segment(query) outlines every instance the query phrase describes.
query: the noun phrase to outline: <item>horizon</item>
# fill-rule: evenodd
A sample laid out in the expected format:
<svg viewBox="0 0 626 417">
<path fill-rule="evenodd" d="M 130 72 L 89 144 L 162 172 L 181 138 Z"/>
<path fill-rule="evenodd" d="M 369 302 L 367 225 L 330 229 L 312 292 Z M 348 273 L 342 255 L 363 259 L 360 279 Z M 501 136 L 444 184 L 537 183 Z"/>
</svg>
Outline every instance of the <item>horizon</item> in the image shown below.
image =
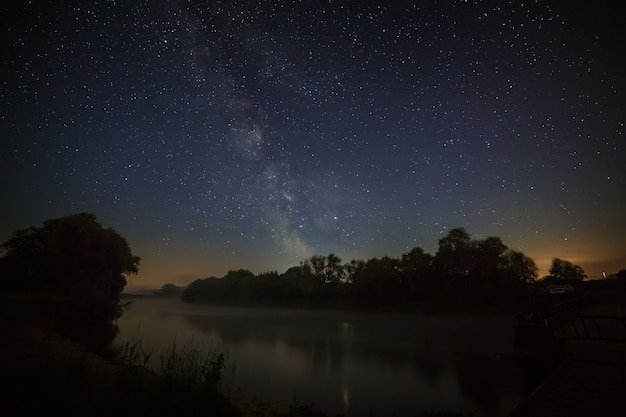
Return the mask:
<svg viewBox="0 0 626 417">
<path fill-rule="evenodd" d="M 195 274 L 187 273 L 188 274 L 181 273 L 177 278 L 175 275 L 170 279 L 166 278 L 149 280 L 149 283 L 135 283 L 141 278 L 138 276 L 127 276 L 128 283 L 124 291 L 125 293 L 129 291 L 147 291 L 156 290 L 167 284 L 173 284 L 182 287 L 186 287 L 192 282 L 198 279 L 203 279 L 212 277 L 221 278 L 226 275 L 228 271 L 242 269 L 249 270 L 256 275 L 266 272 L 270 272 L 274 271 L 280 274 L 285 272 L 290 267 L 300 265 L 295 264 L 282 269 L 271 268 L 262 270 L 253 270 L 244 266 L 234 266 L 222 272 L 214 273 Z M 553 258 L 559 258 L 581 266 L 587 276 L 586 281 L 604 279 L 603 272 L 607 277 L 616 273 L 625 268 L 622 266 L 625 264 L 618 260 L 613 262 L 614 270 L 606 269 L 592 269 L 591 272 L 585 266 L 585 262 L 579 264 L 576 260 L 555 256 L 548 259 L 544 259 L 543 266 L 536 262 L 538 269 L 538 276 L 537 281 L 549 275 L 549 268 Z M 340 255 L 334 254 L 341 258 L 343 264 L 347 263 L 354 259 L 359 259 L 365 261 L 372 258 L 363 259 L 359 258 L 344 259 Z M 388 256 L 396 259 L 401 257 L 402 253 L 394 256 L 390 255 L 373 256 L 377 258 Z M 601 264 L 592 260 L 591 264 Z M 603 263 L 604 267 L 612 263 Z M 142 269 L 140 264 L 139 276 L 141 273 Z M 427 252 L 434 256 L 435 252 Z M 329 255 L 328 254 L 315 254 L 324 256 Z"/>
</svg>

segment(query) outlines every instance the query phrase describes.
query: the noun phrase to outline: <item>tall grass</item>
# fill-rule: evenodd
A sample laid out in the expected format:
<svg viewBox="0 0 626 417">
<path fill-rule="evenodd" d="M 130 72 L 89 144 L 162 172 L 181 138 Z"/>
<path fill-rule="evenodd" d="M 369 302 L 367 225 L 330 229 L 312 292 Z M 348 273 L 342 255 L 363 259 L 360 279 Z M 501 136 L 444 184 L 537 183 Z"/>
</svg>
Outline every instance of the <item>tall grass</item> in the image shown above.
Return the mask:
<svg viewBox="0 0 626 417">
<path fill-rule="evenodd" d="M 178 348 L 176 341 L 160 355 L 160 369 L 159 373 L 169 380 L 174 380 L 181 381 L 195 388 L 199 388 L 208 385 L 220 386 L 222 379 L 222 372 L 225 366 L 224 359 L 224 353 L 221 352 L 221 346 L 217 345 L 207 349 L 202 345 L 192 340 Z"/>
<path fill-rule="evenodd" d="M 4 347 L 0 360 L 0 380 L 3 384 L 2 402 L 0 406 L 0 415 L 48 415 L 108 417 L 112 416 L 129 417 L 148 415 L 152 417 L 190 416 L 238 416 L 239 412 L 217 387 L 223 368 L 223 355 L 217 346 L 204 354 L 200 344 L 188 344 L 183 347 L 173 346 L 162 354 L 163 373 L 149 368 L 150 359 L 155 359 L 152 351 L 142 339 L 127 342 L 119 349 L 117 366 L 62 338 L 48 337 L 33 343 L 31 339 L 25 339 Z"/>
<path fill-rule="evenodd" d="M 153 352 L 152 348 L 147 349 L 147 348 L 143 346 L 143 339 L 139 339 L 127 342 L 120 348 L 119 359 L 120 363 L 126 366 L 132 367 L 133 366 L 141 366 L 147 368 L 149 367 L 149 362 Z"/>
<path fill-rule="evenodd" d="M 166 415 L 165 410 L 175 409 L 177 415 L 218 415 L 231 416 L 239 414 L 238 410 L 230 403 L 219 389 L 222 383 L 222 376 L 225 365 L 225 356 L 220 345 L 207 347 L 193 340 L 181 345 L 174 339 L 173 343 L 159 354 L 158 366 L 154 364 L 153 348 L 149 346 L 140 338 L 125 342 L 119 350 L 118 360 L 122 367 L 123 382 L 128 386 L 127 392 L 133 392 L 133 400 L 142 404 L 151 403 L 151 410 L 158 409 L 159 415 Z M 143 409 L 139 409 L 139 415 L 147 415 Z"/>
<path fill-rule="evenodd" d="M 119 362 L 129 369 L 140 367 L 152 370 L 169 382 L 175 382 L 188 386 L 193 389 L 199 389 L 209 387 L 219 387 L 223 379 L 223 371 L 225 367 L 225 357 L 220 344 L 207 347 L 193 339 L 182 345 L 178 345 L 176 340 L 159 355 L 159 365 L 156 370 L 149 365 L 153 354 L 153 348 L 146 346 L 141 338 L 128 341 L 122 345 L 119 355 Z"/>
</svg>

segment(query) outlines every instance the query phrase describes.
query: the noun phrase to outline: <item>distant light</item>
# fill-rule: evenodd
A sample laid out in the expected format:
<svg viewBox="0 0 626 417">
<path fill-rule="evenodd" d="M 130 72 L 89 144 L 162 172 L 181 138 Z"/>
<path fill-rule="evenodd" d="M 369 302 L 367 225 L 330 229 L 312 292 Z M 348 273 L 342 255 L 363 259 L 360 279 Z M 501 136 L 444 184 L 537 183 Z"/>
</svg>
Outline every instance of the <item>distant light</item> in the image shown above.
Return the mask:
<svg viewBox="0 0 626 417">
<path fill-rule="evenodd" d="M 607 278 L 606 274 L 603 270 L 602 274 L 605 279 Z"/>
</svg>

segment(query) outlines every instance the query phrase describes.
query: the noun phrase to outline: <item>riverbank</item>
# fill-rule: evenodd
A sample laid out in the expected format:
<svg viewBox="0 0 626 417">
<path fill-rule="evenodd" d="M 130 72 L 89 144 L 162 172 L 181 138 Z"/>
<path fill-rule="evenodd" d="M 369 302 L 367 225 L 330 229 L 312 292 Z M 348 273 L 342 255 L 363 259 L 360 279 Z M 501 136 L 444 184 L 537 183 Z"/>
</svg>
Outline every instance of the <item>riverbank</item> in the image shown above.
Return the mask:
<svg viewBox="0 0 626 417">
<path fill-rule="evenodd" d="M 3 342 L 0 346 L 0 362 L 2 390 L 0 394 L 0 415 L 16 415 L 113 416 L 137 416 L 206 415 L 256 417 L 283 417 L 295 414 L 288 408 L 274 405 L 249 396 L 242 392 L 224 391 L 212 386 L 195 389 L 164 378 L 147 369 L 136 366 L 129 367 L 95 354 L 84 346 L 59 333 L 55 328 L 53 319 L 36 310 L 28 309 L 29 302 L 21 298 L 17 301 L 3 299 L 3 319 L 0 325 Z"/>
<path fill-rule="evenodd" d="M 160 381 L 146 370 L 126 368 L 104 359 L 80 345 L 64 337 L 49 327 L 32 323 L 23 323 L 7 332 L 5 327 L 3 335 L 7 336 L 0 351 L 1 378 L 3 386 L 0 415 L 93 415 L 97 416 L 126 415 L 145 415 L 164 416 L 184 410 L 195 411 L 201 404 L 197 393 Z M 219 411 L 218 415 L 238 415 L 233 406 L 221 395 L 210 395 L 210 404 Z M 201 408 L 208 408 L 203 403 Z"/>
</svg>

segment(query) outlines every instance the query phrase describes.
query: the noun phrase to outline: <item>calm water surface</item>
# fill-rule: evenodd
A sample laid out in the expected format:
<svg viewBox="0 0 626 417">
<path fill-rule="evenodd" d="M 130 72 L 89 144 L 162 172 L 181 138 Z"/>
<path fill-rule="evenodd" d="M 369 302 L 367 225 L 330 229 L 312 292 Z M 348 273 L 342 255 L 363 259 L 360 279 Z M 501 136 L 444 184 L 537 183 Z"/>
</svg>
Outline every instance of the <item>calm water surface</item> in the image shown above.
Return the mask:
<svg viewBox="0 0 626 417">
<path fill-rule="evenodd" d="M 515 364 L 501 357 L 512 351 L 513 335 L 513 318 L 482 315 L 431 315 L 241 308 L 182 304 L 176 300 L 148 298 L 134 300 L 119 321 L 120 331 L 114 344 L 140 339 L 154 348 L 153 365 L 158 369 L 160 352 L 174 343 L 178 346 L 191 342 L 204 345 L 208 350 L 219 345 L 226 356 L 225 385 L 278 404 L 290 405 L 295 398 L 299 404 L 314 404 L 330 415 L 343 414 L 347 416 L 416 416 L 425 411 L 433 412 L 451 410 L 479 416 L 503 416 L 521 401 L 523 393 L 521 372 Z"/>
</svg>

